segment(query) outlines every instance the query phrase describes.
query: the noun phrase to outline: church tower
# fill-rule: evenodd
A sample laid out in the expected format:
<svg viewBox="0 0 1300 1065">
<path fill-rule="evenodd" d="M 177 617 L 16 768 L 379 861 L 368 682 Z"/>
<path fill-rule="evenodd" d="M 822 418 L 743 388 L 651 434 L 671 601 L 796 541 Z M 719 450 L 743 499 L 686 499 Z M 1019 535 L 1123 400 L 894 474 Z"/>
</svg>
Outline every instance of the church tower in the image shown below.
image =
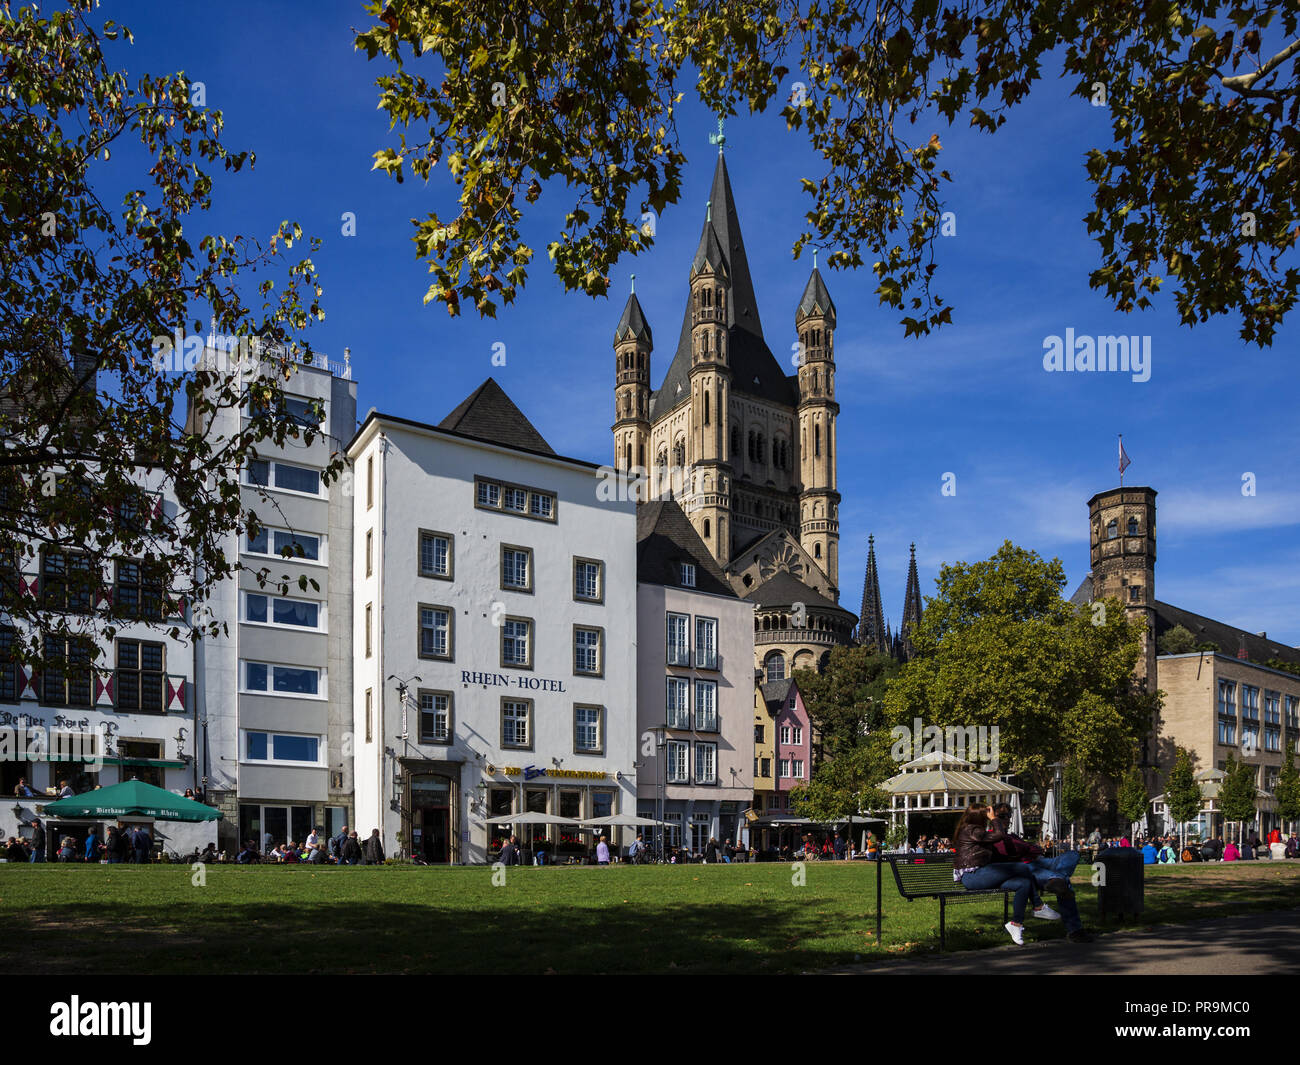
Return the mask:
<svg viewBox="0 0 1300 1065">
<path fill-rule="evenodd" d="M 635 294 L 633 277 L 633 288 L 616 329 L 614 344 L 616 356 L 616 420 L 612 428 L 615 439 L 615 469 L 629 470 L 635 467 L 646 469 L 648 459 L 649 435 L 650 361 L 653 344 L 652 334 Z"/>
<path fill-rule="evenodd" d="M 874 549 L 874 534 L 870 536 L 857 638 L 859 645 L 874 646 L 879 654 L 891 654 L 892 648 L 884 620 L 877 565 Z"/>
<path fill-rule="evenodd" d="M 712 205 L 710 201 L 697 251 L 691 265 L 689 302 L 691 361 L 688 377 L 690 396 L 690 480 L 685 486 L 684 507 L 700 537 L 720 564 L 728 562 L 731 552 L 730 492 L 731 476 L 728 452 L 728 413 L 731 379 L 728 351 L 727 307 L 730 301 L 731 279 L 726 256 L 712 220 Z"/>
<path fill-rule="evenodd" d="M 838 507 L 841 498 L 836 488 L 836 444 L 835 423 L 840 408 L 834 397 L 834 375 L 833 337 L 836 324 L 836 310 L 816 264 L 814 252 L 814 266 L 796 312 L 795 323 L 800 345 L 798 375 L 798 417 L 800 437 L 800 541 L 805 550 L 816 560 L 834 588 L 838 588 Z"/>
<path fill-rule="evenodd" d="M 905 662 L 914 657 L 914 650 L 911 640 L 911 634 L 920 622 L 922 613 L 922 599 L 919 586 L 919 578 L 915 558 L 915 543 L 910 545 L 910 557 L 902 622 L 900 628 L 898 644 L 900 660 Z"/>
</svg>

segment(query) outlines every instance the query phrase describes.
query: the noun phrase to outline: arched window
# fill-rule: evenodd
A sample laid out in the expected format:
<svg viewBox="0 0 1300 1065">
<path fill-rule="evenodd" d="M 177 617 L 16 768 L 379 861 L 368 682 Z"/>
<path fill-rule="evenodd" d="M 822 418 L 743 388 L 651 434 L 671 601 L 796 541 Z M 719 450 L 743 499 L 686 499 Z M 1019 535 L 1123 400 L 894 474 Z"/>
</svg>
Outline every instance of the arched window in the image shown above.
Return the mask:
<svg viewBox="0 0 1300 1065">
<path fill-rule="evenodd" d="M 781 652 L 772 652 L 765 660 L 766 679 L 768 683 L 785 679 L 785 658 Z"/>
<path fill-rule="evenodd" d="M 703 395 L 704 406 L 703 409 L 703 421 L 706 426 L 710 424 L 710 393 L 706 390 Z"/>
<path fill-rule="evenodd" d="M 814 546 L 814 557 L 819 560 L 822 556 L 820 543 L 816 543 Z"/>
<path fill-rule="evenodd" d="M 761 432 L 756 435 L 756 461 L 761 464 L 764 460 L 765 450 L 765 443 L 763 434 Z"/>
<path fill-rule="evenodd" d="M 674 466 L 685 467 L 685 447 L 684 438 L 679 437 L 674 446 L 673 453 Z"/>
<path fill-rule="evenodd" d="M 1127 535 L 1131 536 L 1135 536 L 1139 534 L 1139 524 L 1136 517 L 1130 516 L 1127 525 Z"/>
<path fill-rule="evenodd" d="M 1112 519 L 1107 525 L 1107 539 L 1112 539 L 1118 537 L 1118 523 L 1116 519 Z"/>
<path fill-rule="evenodd" d="M 814 424 L 814 457 L 820 457 L 821 453 L 821 441 L 820 424 Z"/>
</svg>

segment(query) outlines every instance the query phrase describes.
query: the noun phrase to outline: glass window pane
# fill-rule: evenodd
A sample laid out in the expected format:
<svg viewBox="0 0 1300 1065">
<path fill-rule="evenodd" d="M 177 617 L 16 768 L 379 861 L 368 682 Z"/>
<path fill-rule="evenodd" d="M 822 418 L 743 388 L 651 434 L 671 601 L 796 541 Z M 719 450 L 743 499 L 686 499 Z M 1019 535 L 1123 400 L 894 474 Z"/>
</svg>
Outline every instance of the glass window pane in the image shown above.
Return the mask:
<svg viewBox="0 0 1300 1065">
<path fill-rule="evenodd" d="M 275 466 L 275 483 L 278 488 L 318 495 L 320 494 L 320 473 L 313 469 L 277 462 Z"/>
<path fill-rule="evenodd" d="M 319 675 L 318 670 L 286 666 L 274 666 L 274 691 L 296 694 L 309 694 L 314 695 L 318 693 Z"/>
<path fill-rule="evenodd" d="M 247 737 L 247 749 L 246 758 L 253 760 L 266 760 L 268 748 L 268 734 L 260 732 L 248 732 Z"/>
<path fill-rule="evenodd" d="M 270 464 L 269 460 L 250 460 L 247 472 L 248 483 L 264 487 L 269 486 L 270 480 L 269 476 Z"/>
<path fill-rule="evenodd" d="M 317 762 L 318 737 L 294 736 L 279 734 L 275 734 L 273 738 L 274 746 L 274 759 L 284 761 Z"/>
<path fill-rule="evenodd" d="M 260 663 L 251 663 L 246 663 L 246 688 L 250 690 L 267 691 L 267 665 Z"/>
<path fill-rule="evenodd" d="M 249 622 L 267 622 L 267 605 L 266 596 L 249 594 L 246 598 L 246 617 Z"/>
<path fill-rule="evenodd" d="M 299 627 L 318 628 L 318 604 L 309 602 L 280 599 L 276 598 L 274 602 L 274 619 L 277 624 L 290 625 Z"/>
</svg>

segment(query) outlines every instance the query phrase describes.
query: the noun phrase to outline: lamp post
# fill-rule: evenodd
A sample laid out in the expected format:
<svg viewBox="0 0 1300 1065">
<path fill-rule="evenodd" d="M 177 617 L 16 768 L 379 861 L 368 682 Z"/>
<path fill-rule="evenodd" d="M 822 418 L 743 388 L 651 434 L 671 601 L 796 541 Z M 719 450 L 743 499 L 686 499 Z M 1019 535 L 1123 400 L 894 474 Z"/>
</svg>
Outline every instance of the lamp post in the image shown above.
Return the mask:
<svg viewBox="0 0 1300 1065">
<path fill-rule="evenodd" d="M 656 746 L 656 821 L 655 832 L 657 857 L 662 862 L 664 858 L 664 849 L 663 845 L 665 792 L 663 761 L 667 743 L 666 736 L 667 727 L 663 725 L 655 725 L 648 730 L 654 735 Z"/>
</svg>

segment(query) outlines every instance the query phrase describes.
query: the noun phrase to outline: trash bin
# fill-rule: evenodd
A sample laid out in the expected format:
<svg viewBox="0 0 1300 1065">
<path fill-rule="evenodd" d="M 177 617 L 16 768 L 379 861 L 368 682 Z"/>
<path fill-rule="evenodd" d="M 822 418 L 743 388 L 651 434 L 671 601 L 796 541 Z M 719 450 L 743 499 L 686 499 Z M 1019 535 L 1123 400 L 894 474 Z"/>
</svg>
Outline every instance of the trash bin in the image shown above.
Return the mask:
<svg viewBox="0 0 1300 1065">
<path fill-rule="evenodd" d="M 1108 916 L 1140 915 L 1144 908 L 1144 865 L 1141 851 L 1133 848 L 1112 848 L 1099 853 L 1094 864 L 1102 867 L 1105 873 L 1098 883 L 1098 896 L 1099 916 L 1104 919 Z"/>
</svg>

